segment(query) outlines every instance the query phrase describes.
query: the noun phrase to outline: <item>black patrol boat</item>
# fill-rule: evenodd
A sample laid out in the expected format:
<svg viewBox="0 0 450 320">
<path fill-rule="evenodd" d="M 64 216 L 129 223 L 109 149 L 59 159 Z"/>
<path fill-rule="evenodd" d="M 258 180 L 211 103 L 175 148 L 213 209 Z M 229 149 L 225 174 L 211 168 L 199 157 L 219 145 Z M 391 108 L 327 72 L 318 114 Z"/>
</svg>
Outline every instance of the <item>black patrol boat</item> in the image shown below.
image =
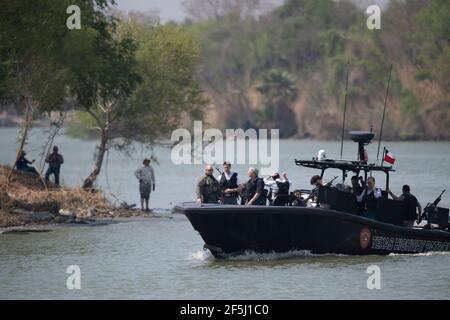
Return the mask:
<svg viewBox="0 0 450 320">
<path fill-rule="evenodd" d="M 351 138 L 358 143 L 358 161 L 327 159 L 295 160 L 296 165 L 320 170 L 322 178 L 326 170 L 334 169 L 339 170 L 342 175 L 342 184 L 330 185 L 321 189 L 315 202 L 304 207 L 284 206 L 250 206 L 202 205 L 191 203 L 184 203 L 176 206 L 174 211 L 186 215 L 195 230 L 199 232 L 205 243 L 205 248 L 211 251 L 215 258 L 225 258 L 247 252 L 266 253 L 283 253 L 300 250 L 306 250 L 314 254 L 383 255 L 394 253 L 412 254 L 434 251 L 450 251 L 449 209 L 438 207 L 440 197 L 426 206 L 423 215 L 417 220 L 427 220 L 426 224 L 412 228 L 403 227 L 404 210 L 404 202 L 388 199 L 387 194 L 384 190 L 374 219 L 365 218 L 359 211 L 356 196 L 343 188 L 348 173 L 360 174 L 366 183 L 368 176 L 375 172 L 383 172 L 386 176 L 386 190 L 388 190 L 390 173 L 395 171 L 391 166 L 367 164 L 365 147 L 375 136 L 370 132 L 351 132 Z"/>
</svg>

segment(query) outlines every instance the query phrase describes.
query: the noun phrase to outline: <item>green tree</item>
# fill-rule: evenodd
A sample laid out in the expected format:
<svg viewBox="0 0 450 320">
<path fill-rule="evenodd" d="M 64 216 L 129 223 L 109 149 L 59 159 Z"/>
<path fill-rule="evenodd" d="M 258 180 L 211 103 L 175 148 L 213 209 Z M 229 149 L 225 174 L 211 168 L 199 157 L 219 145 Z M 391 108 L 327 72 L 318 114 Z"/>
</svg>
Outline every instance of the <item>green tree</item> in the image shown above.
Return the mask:
<svg viewBox="0 0 450 320">
<path fill-rule="evenodd" d="M 291 136 L 297 132 L 297 128 L 295 120 L 295 115 L 289 106 L 297 96 L 297 88 L 295 80 L 287 71 L 279 69 L 273 69 L 263 76 L 262 83 L 258 88 L 258 91 L 262 93 L 264 97 L 264 104 L 263 113 L 264 119 L 276 127 L 280 129 L 280 137 L 287 137 Z"/>
<path fill-rule="evenodd" d="M 0 3 L 0 79 L 0 99 L 4 102 L 13 104 L 19 113 L 23 113 L 24 121 L 20 139 L 19 155 L 26 142 L 29 130 L 35 116 L 47 111 L 60 109 L 67 94 L 70 78 L 67 66 L 67 57 L 63 54 L 70 31 L 66 28 L 66 20 L 68 16 L 66 12 L 68 6 L 75 3 L 69 0 L 53 1 L 49 0 L 35 1 L 30 0 L 18 1 L 2 1 Z M 111 1 L 105 0 L 76 1 L 83 11 L 83 27 L 88 28 L 103 28 L 106 20 L 102 10 L 108 6 Z"/>
<path fill-rule="evenodd" d="M 129 37 L 117 38 L 115 33 L 116 25 L 114 23 L 99 32 L 88 31 L 78 39 L 72 39 L 74 44 L 83 39 L 84 43 L 75 50 L 71 47 L 67 53 L 70 57 L 70 65 L 72 78 L 70 92 L 76 102 L 77 108 L 84 110 L 92 119 L 99 133 L 100 139 L 93 170 L 83 182 L 83 188 L 87 189 L 92 188 L 101 170 L 105 154 L 112 136 L 113 127 L 125 116 L 131 116 L 129 105 L 126 102 L 140 80 L 136 70 L 135 52 L 136 48 L 134 40 Z"/>
<path fill-rule="evenodd" d="M 260 77 L 266 61 L 265 57 L 271 53 L 270 40 L 267 32 L 266 15 L 274 1 L 266 0 L 185 0 L 185 7 L 188 14 L 196 23 L 188 24 L 188 28 L 199 40 L 201 51 L 201 63 L 199 69 L 199 79 L 206 93 L 213 98 L 223 127 L 254 126 L 257 121 L 256 116 L 252 109 L 252 93 L 255 83 Z"/>
<path fill-rule="evenodd" d="M 412 18 L 416 25 L 416 29 L 412 36 L 414 51 L 418 60 L 422 67 L 431 71 L 437 81 L 445 90 L 450 91 L 450 41 L 449 37 L 450 33 L 450 2 L 445 0 L 431 0 L 426 7 L 421 10 Z"/>
<path fill-rule="evenodd" d="M 117 127 L 117 134 L 127 146 L 132 140 L 148 144 L 152 144 L 159 138 L 167 136 L 187 118 L 201 118 L 206 101 L 197 78 L 197 69 L 199 61 L 199 47 L 193 37 L 180 27 L 157 25 L 144 27 L 144 33 L 139 35 L 135 33 L 134 37 L 141 37 L 136 53 L 137 69 L 142 81 L 130 97 L 127 102 L 132 111 L 131 117 L 124 117 Z M 130 20 L 123 23 L 130 23 Z"/>
<path fill-rule="evenodd" d="M 98 131 L 100 140 L 93 170 L 83 183 L 83 188 L 91 188 L 100 173 L 106 151 L 112 146 L 126 151 L 133 141 L 142 142 L 150 146 L 159 138 L 169 133 L 180 124 L 184 116 L 200 117 L 202 108 L 205 104 L 200 87 L 195 78 L 199 51 L 194 39 L 178 27 L 147 23 L 139 19 L 123 17 L 113 36 L 104 46 L 87 51 L 96 53 L 87 61 L 83 58 L 83 67 L 77 71 L 77 87 L 73 88 L 79 104 L 89 116 L 84 122 L 87 127 L 93 123 Z M 98 46 L 98 42 L 93 41 L 93 46 Z"/>
</svg>

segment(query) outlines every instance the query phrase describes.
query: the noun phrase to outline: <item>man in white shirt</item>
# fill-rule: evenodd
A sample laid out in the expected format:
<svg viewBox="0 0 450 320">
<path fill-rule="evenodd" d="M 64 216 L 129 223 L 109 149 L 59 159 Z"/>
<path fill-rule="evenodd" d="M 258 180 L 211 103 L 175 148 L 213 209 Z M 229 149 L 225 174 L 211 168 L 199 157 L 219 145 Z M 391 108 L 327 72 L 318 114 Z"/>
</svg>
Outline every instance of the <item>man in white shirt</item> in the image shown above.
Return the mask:
<svg viewBox="0 0 450 320">
<path fill-rule="evenodd" d="M 145 211 L 150 211 L 149 206 L 149 202 L 151 191 L 155 191 L 156 184 L 154 171 L 152 167 L 150 166 L 151 160 L 145 159 L 143 162 L 143 166 L 137 170 L 136 169 L 135 175 L 139 182 L 139 187 L 141 199 L 141 207 L 144 212 L 144 200 L 146 205 L 145 207 Z"/>
<path fill-rule="evenodd" d="M 226 161 L 223 165 L 224 171 L 223 173 L 217 176 L 217 180 L 219 183 L 221 190 L 223 194 L 223 204 L 232 205 L 237 205 L 238 194 L 241 190 L 241 183 L 237 173 L 231 171 L 231 163 Z"/>
<path fill-rule="evenodd" d="M 274 199 L 275 200 L 277 196 L 283 196 L 288 197 L 285 199 L 288 199 L 289 193 L 289 188 L 290 188 L 292 184 L 291 182 L 288 178 L 286 173 L 283 174 L 283 178 L 281 178 L 279 173 L 275 173 L 270 176 L 264 179 L 264 183 L 266 187 L 270 188 L 272 192 L 272 199 Z M 274 201 L 274 206 L 279 204 L 276 204 Z"/>
<path fill-rule="evenodd" d="M 382 197 L 382 193 L 380 189 L 375 187 L 375 178 L 370 176 L 367 180 L 367 185 L 363 192 L 359 195 L 357 195 L 357 201 L 365 212 L 363 212 L 363 216 L 372 219 L 376 219 L 376 213 L 379 207 L 379 203 Z"/>
</svg>

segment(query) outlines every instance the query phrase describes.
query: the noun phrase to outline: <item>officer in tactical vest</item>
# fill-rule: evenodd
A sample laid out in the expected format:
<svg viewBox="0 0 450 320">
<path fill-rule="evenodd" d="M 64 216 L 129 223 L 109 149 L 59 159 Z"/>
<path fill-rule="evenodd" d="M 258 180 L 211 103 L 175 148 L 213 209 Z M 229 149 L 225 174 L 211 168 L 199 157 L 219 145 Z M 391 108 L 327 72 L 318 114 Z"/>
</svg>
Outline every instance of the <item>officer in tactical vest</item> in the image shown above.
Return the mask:
<svg viewBox="0 0 450 320">
<path fill-rule="evenodd" d="M 357 196 L 357 201 L 365 210 L 362 215 L 365 217 L 372 219 L 376 219 L 376 213 L 379 208 L 381 197 L 382 199 L 382 193 L 380 189 L 375 187 L 375 178 L 370 176 L 367 180 L 367 186 L 359 196 Z"/>
<path fill-rule="evenodd" d="M 226 161 L 223 165 L 224 171 L 217 177 L 223 197 L 223 204 L 232 205 L 238 205 L 237 201 L 240 190 L 240 183 L 237 172 L 231 172 L 231 163 Z"/>
<path fill-rule="evenodd" d="M 402 195 L 398 197 L 389 190 L 386 190 L 393 199 L 397 201 L 402 201 L 404 204 L 404 212 L 403 225 L 408 228 L 413 228 L 415 220 L 417 220 L 420 215 L 422 211 L 421 205 L 415 196 L 410 193 L 410 188 L 408 185 L 404 185 L 402 189 Z"/>
<path fill-rule="evenodd" d="M 244 192 L 245 200 L 245 205 L 266 205 L 266 193 L 264 187 L 264 183 L 263 179 L 259 178 L 257 169 L 250 167 L 248 173 L 249 179 L 245 186 Z"/>
<path fill-rule="evenodd" d="M 213 170 L 214 170 L 212 166 L 208 165 L 205 169 L 205 176 L 200 179 L 197 185 L 196 192 L 197 199 L 197 203 L 201 204 L 204 203 L 216 204 L 222 200 L 220 187 L 219 183 L 213 175 Z"/>
</svg>

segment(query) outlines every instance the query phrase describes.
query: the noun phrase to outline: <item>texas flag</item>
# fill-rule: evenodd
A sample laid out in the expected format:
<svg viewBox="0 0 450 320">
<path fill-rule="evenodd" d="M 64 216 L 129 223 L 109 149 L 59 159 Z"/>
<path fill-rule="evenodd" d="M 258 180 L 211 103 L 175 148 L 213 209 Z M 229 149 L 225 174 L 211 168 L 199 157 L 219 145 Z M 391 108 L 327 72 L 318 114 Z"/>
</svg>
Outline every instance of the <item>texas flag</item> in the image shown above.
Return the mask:
<svg viewBox="0 0 450 320">
<path fill-rule="evenodd" d="M 395 159 L 394 155 L 391 152 L 390 153 L 388 149 L 384 148 L 385 152 L 384 150 L 384 161 L 391 164 L 395 164 L 396 159 Z"/>
</svg>

